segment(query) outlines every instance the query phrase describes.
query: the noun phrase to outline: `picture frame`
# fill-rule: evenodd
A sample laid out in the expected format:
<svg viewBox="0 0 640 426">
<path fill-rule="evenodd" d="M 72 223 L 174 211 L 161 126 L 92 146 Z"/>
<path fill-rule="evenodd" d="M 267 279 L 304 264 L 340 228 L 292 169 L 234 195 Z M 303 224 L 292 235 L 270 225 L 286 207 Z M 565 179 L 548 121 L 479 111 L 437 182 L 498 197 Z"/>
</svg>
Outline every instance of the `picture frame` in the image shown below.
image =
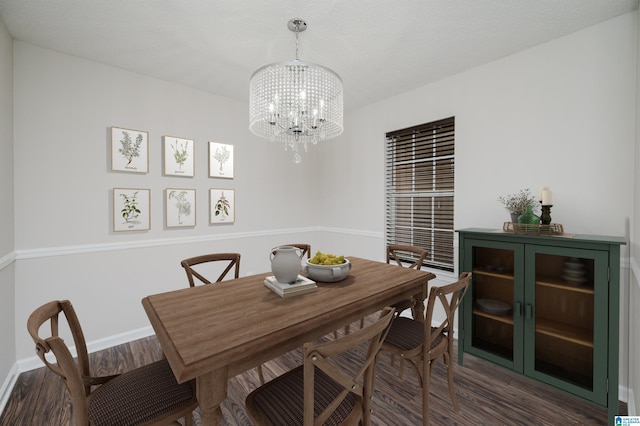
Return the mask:
<svg viewBox="0 0 640 426">
<path fill-rule="evenodd" d="M 165 191 L 165 215 L 167 228 L 194 227 L 196 224 L 196 189 L 168 188 Z"/>
<path fill-rule="evenodd" d="M 164 147 L 164 176 L 194 177 L 194 169 L 195 165 L 194 152 L 194 140 L 172 136 L 163 135 Z"/>
<path fill-rule="evenodd" d="M 210 224 L 231 224 L 235 222 L 235 190 L 226 188 L 210 188 L 210 202 L 209 206 L 210 218 Z"/>
<path fill-rule="evenodd" d="M 144 131 L 111 126 L 111 163 L 112 171 L 134 173 L 148 173 L 149 167 L 149 133 Z"/>
<path fill-rule="evenodd" d="M 134 188 L 113 188 L 113 229 L 115 232 L 128 231 L 144 231 L 150 229 L 150 189 Z"/>
<path fill-rule="evenodd" d="M 222 178 L 228 178 L 230 179 L 234 177 L 234 145 L 221 143 L 210 141 L 209 144 L 209 177 Z"/>
</svg>

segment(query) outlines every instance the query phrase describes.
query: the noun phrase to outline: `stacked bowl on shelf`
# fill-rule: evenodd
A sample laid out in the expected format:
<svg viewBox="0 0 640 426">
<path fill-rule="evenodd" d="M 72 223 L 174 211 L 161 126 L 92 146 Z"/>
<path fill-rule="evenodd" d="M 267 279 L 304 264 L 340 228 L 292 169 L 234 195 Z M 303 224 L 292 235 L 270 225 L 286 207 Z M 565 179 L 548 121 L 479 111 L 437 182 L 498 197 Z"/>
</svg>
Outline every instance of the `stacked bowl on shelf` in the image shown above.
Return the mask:
<svg viewBox="0 0 640 426">
<path fill-rule="evenodd" d="M 585 266 L 579 259 L 574 257 L 570 257 L 565 261 L 564 266 L 562 278 L 566 280 L 568 283 L 578 285 L 583 285 L 587 282 Z"/>
</svg>

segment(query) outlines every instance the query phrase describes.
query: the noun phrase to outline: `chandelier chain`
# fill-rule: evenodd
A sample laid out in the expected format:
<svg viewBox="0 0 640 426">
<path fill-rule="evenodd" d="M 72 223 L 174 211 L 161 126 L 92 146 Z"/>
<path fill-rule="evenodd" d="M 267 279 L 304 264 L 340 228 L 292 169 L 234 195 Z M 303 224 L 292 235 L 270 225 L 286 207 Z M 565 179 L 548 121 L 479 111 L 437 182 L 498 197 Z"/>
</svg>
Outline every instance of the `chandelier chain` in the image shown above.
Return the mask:
<svg viewBox="0 0 640 426">
<path fill-rule="evenodd" d="M 298 56 L 299 48 L 299 37 L 298 39 L 299 33 L 299 27 L 297 24 L 296 27 L 295 33 L 296 39 L 296 44 L 295 59 L 298 60 L 299 60 L 299 54 Z"/>
</svg>

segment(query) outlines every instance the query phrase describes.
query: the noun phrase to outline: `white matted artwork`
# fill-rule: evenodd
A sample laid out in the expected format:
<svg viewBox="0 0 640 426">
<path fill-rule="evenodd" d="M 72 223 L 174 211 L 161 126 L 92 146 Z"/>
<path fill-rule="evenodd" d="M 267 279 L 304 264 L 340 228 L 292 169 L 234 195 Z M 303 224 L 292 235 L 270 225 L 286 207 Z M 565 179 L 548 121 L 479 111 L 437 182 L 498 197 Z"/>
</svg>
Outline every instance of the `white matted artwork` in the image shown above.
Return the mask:
<svg viewBox="0 0 640 426">
<path fill-rule="evenodd" d="M 178 227 L 193 227 L 196 223 L 196 210 L 195 206 L 196 200 L 196 189 L 185 189 L 167 188 L 165 191 L 166 197 L 165 202 L 166 224 L 167 228 Z"/>
<path fill-rule="evenodd" d="M 137 173 L 148 173 L 148 153 L 149 149 L 148 138 L 149 140 L 148 132 L 144 131 L 115 127 L 111 127 L 111 156 L 112 170 L 115 171 Z"/>
<path fill-rule="evenodd" d="M 150 229 L 150 189 L 128 188 L 113 188 L 113 225 L 114 231 L 137 231 Z"/>
<path fill-rule="evenodd" d="M 211 188 L 210 191 L 210 224 L 230 223 L 234 223 L 235 219 L 235 191 L 232 189 Z"/>
<path fill-rule="evenodd" d="M 173 176 L 194 177 L 194 140 L 170 136 L 164 136 L 164 174 L 168 176 Z"/>
<path fill-rule="evenodd" d="M 234 147 L 233 145 L 214 142 L 209 142 L 209 177 L 226 178 L 234 178 Z"/>
</svg>

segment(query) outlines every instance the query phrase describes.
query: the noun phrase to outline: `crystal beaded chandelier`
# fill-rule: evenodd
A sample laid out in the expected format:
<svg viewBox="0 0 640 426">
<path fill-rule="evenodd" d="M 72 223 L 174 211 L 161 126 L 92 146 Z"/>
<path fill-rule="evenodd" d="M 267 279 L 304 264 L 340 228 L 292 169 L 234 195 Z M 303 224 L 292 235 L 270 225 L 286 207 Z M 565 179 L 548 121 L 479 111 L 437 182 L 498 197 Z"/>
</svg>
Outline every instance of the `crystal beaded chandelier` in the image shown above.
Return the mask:
<svg viewBox="0 0 640 426">
<path fill-rule="evenodd" d="M 293 18 L 286 24 L 296 37 L 296 51 L 295 60 L 266 65 L 255 71 L 250 80 L 250 129 L 252 133 L 263 138 L 284 143 L 285 151 L 291 149 L 294 155 L 293 162 L 301 163 L 300 149 L 307 151 L 309 142 L 315 144 L 319 141 L 330 139 L 343 133 L 343 87 L 341 78 L 334 71 L 322 66 L 298 60 L 298 35 L 308 27 L 303 19 Z"/>
</svg>

